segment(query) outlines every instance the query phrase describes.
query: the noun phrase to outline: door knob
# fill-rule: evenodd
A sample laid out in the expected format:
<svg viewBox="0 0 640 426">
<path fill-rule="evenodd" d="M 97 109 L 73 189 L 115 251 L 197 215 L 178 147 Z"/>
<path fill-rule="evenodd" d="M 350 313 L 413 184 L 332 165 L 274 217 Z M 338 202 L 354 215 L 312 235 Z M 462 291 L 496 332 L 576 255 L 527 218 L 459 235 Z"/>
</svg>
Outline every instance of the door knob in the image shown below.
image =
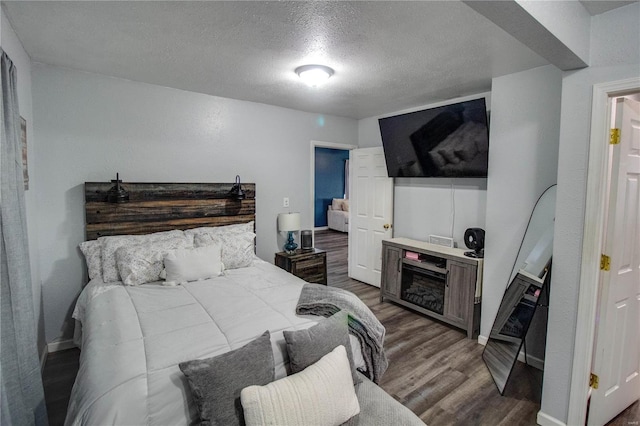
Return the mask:
<svg viewBox="0 0 640 426">
<path fill-rule="evenodd" d="M 387 230 L 392 227 L 391 226 L 390 224 L 384 224 L 383 227 L 386 231 Z"/>
</svg>

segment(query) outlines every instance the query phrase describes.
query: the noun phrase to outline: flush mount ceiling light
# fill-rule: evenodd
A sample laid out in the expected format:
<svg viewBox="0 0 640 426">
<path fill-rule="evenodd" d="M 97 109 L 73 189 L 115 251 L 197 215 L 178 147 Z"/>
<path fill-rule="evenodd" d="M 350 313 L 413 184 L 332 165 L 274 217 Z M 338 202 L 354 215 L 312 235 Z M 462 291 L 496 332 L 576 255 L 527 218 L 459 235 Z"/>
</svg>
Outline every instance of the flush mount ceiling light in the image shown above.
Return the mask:
<svg viewBox="0 0 640 426">
<path fill-rule="evenodd" d="M 295 72 L 302 80 L 304 82 L 311 87 L 316 87 L 321 85 L 324 83 L 333 75 L 334 71 L 333 69 L 327 66 L 321 65 L 306 65 L 295 68 Z"/>
</svg>

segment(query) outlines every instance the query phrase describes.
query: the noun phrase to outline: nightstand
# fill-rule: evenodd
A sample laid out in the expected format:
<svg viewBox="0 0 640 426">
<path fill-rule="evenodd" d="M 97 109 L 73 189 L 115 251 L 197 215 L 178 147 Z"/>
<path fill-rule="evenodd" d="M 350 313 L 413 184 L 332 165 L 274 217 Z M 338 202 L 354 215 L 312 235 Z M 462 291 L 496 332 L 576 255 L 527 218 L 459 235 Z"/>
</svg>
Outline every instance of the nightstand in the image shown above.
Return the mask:
<svg viewBox="0 0 640 426">
<path fill-rule="evenodd" d="M 313 250 L 306 251 L 298 250 L 293 254 L 288 254 L 284 252 L 279 252 L 275 254 L 275 265 L 310 283 L 315 283 L 327 285 L 327 274 L 326 251 L 314 248 Z"/>
</svg>

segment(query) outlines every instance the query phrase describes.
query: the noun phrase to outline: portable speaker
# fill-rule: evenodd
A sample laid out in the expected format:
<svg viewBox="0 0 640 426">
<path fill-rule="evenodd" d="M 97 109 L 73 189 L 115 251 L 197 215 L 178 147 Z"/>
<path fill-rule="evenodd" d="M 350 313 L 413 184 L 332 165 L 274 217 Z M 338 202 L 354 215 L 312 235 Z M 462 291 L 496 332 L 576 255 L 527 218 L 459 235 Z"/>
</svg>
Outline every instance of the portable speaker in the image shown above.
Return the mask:
<svg viewBox="0 0 640 426">
<path fill-rule="evenodd" d="M 464 254 L 469 257 L 482 258 L 484 255 L 484 249 L 485 231 L 480 228 L 469 228 L 465 231 L 464 238 L 466 247 L 475 251 L 469 252 L 465 252 Z"/>
<path fill-rule="evenodd" d="M 310 230 L 302 230 L 300 236 L 301 234 L 301 249 L 304 250 L 309 250 L 313 249 L 312 235 L 312 231 Z"/>
</svg>

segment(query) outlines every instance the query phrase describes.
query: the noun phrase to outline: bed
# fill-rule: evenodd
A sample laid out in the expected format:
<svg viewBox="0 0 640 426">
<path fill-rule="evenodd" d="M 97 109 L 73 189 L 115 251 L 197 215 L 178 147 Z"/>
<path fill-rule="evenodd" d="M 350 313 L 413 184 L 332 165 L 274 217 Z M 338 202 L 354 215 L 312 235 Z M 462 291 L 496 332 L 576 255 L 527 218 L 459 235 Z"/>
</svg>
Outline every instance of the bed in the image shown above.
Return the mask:
<svg viewBox="0 0 640 426">
<path fill-rule="evenodd" d="M 85 183 L 87 241 L 80 246 L 86 258 L 91 280 L 80 294 L 73 315 L 82 329 L 78 337 L 81 347 L 80 367 L 70 400 L 66 421 L 67 425 L 94 424 L 198 424 L 200 406 L 181 367 L 186 363 L 218 356 L 247 346 L 268 330 L 275 380 L 285 378 L 291 369 L 284 334 L 294 330 L 305 330 L 327 320 L 322 317 L 296 314 L 296 305 L 305 285 L 304 281 L 258 258 L 254 251 L 255 189 L 254 184 L 242 184 L 247 196 L 244 200 L 229 200 L 228 191 L 232 184 L 122 184 L 131 197 L 129 203 L 113 204 L 104 201 L 110 185 L 103 183 Z M 369 373 L 358 340 L 350 334 L 351 362 L 364 373 L 355 388 L 361 411 L 346 424 L 422 424 L 418 418 L 365 377 Z M 200 266 L 169 259 L 167 254 L 187 252 L 196 247 L 208 250 L 219 245 L 201 244 L 212 235 L 224 244 L 220 250 L 220 266 L 215 261 Z M 158 258 L 163 266 L 161 271 L 155 268 Z M 114 281 L 114 258 L 117 277 Z"/>
</svg>

